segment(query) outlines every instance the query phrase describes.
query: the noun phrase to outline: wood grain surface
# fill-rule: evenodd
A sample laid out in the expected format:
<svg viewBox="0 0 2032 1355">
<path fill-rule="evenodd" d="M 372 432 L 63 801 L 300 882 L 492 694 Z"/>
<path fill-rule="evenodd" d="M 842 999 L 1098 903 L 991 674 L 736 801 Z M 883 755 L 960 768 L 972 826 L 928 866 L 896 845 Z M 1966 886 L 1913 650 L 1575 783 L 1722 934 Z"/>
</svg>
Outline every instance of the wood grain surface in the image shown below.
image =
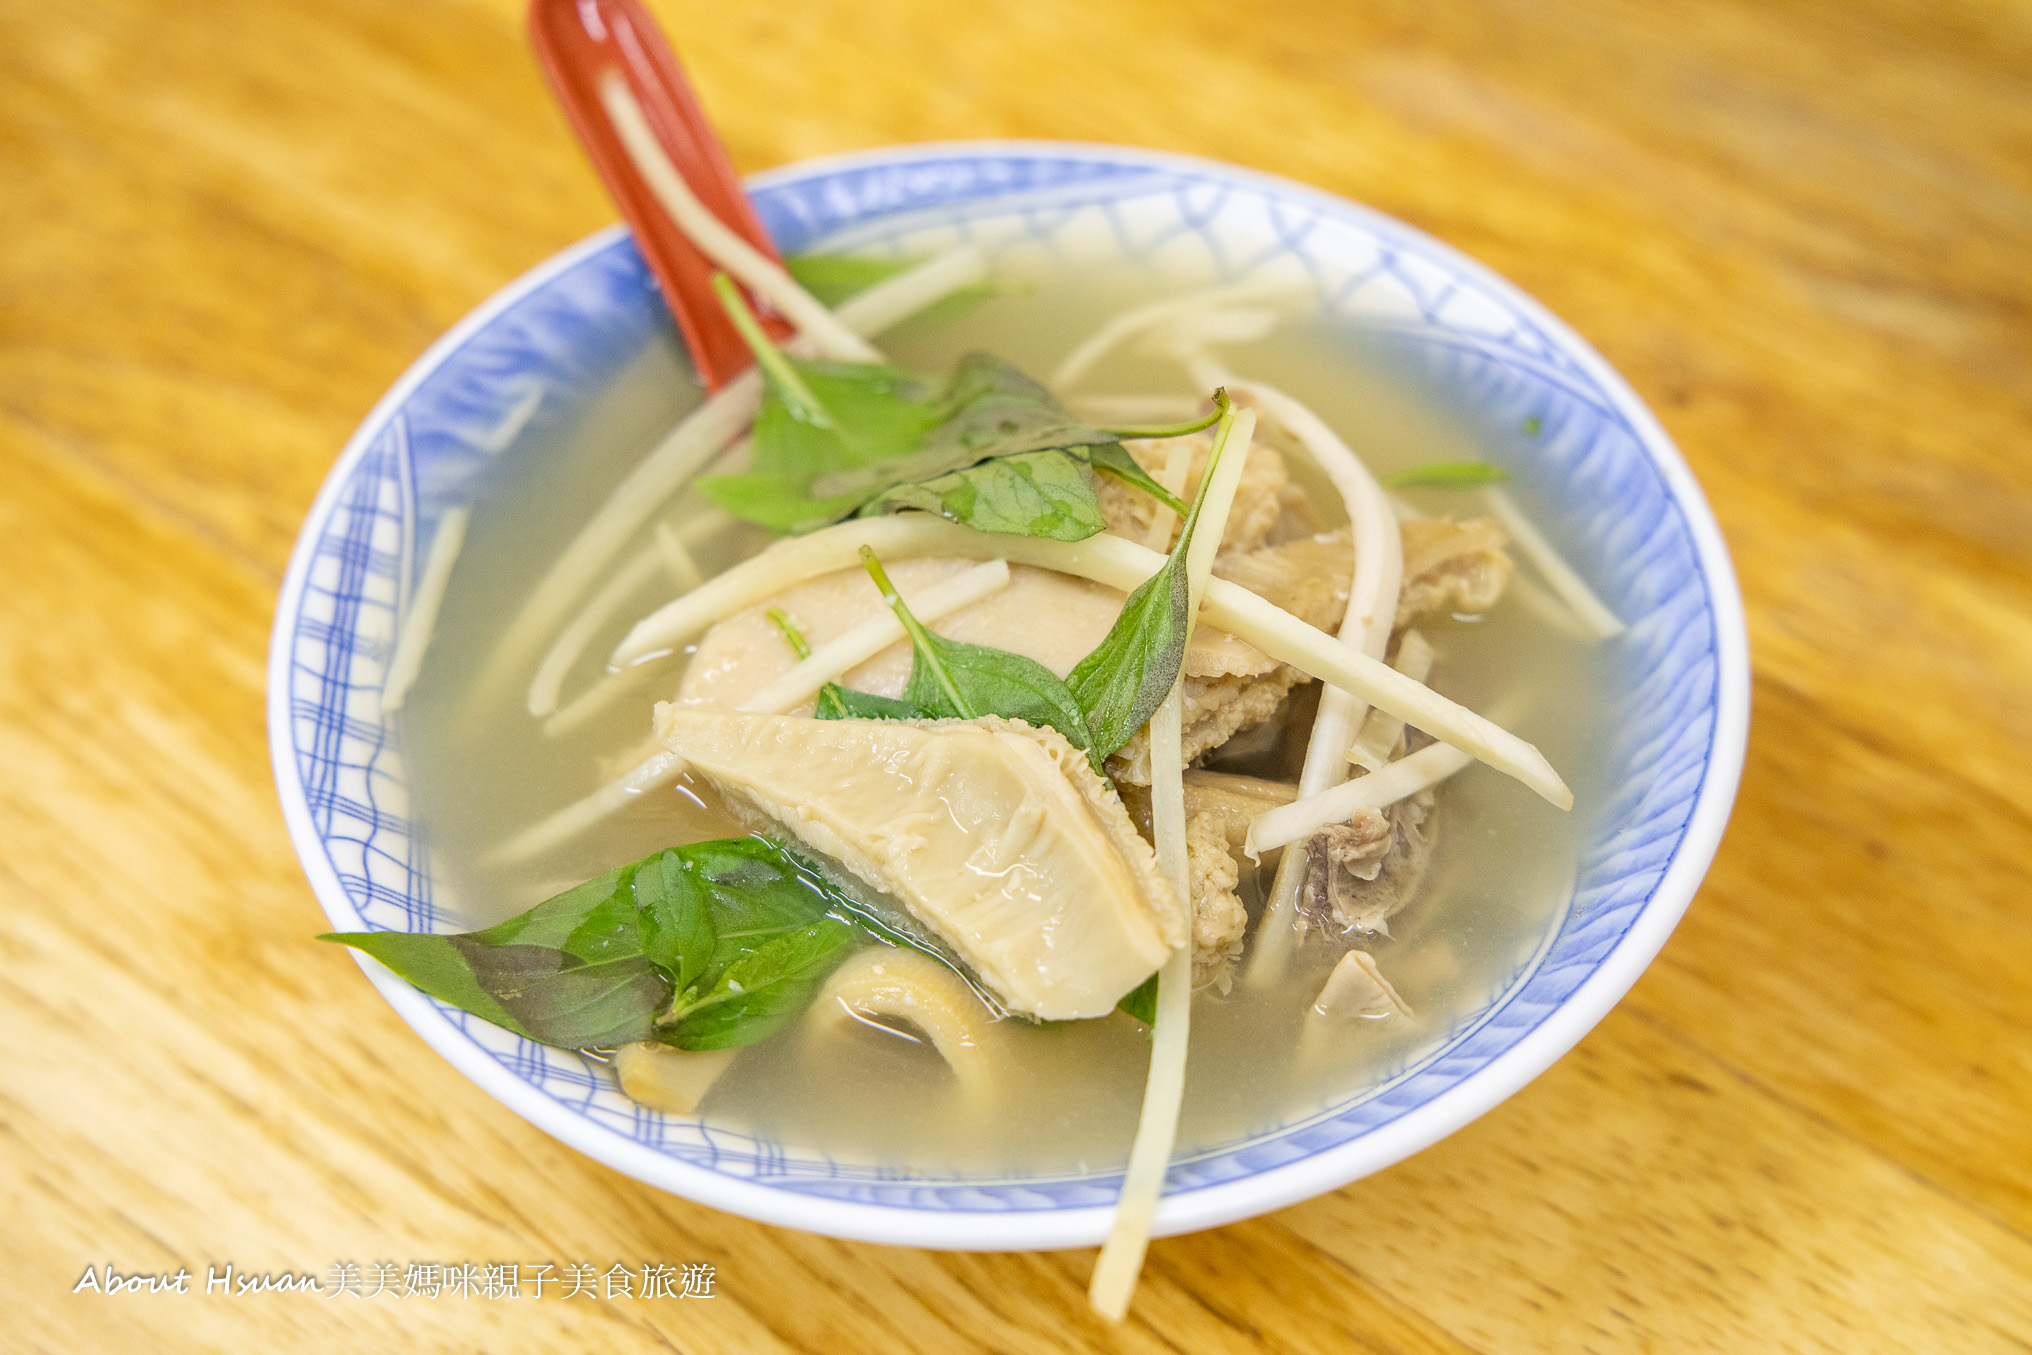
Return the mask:
<svg viewBox="0 0 2032 1355">
<path fill-rule="evenodd" d="M 662 0 L 657 4 L 743 169 L 891 141 L 1006 135 L 1121 141 L 1190 151 L 1293 176 L 1395 213 L 1501 270 L 1576 325 L 1656 408 L 1708 490 L 1742 574 L 1756 662 L 1754 733 L 1737 815 L 1706 887 L 1650 973 L 1580 1048 L 1509 1102 L 1441 1144 L 1370 1180 L 1253 1222 L 1156 1243 L 1131 1322 L 1109 1329 L 1084 1309 L 1091 1252 L 965 1256 L 847 1244 L 737 1220 L 636 1184 L 557 1144 L 472 1087 L 403 1027 L 345 954 L 308 941 L 323 922 L 289 848 L 270 781 L 263 721 L 264 650 L 273 602 L 296 528 L 345 435 L 424 346 L 495 288 L 612 216 L 537 79 L 513 1 L 0 0 L 0 1214 L 0 1345 L 9 1350 L 769 1351 L 1979 1351 L 2032 1349 L 2032 202 L 2032 9 L 2021 3 L 1386 2 Z M 717 1293 L 705 1300 L 71 1293 L 84 1268 L 325 1272 L 339 1261 L 713 1264 Z"/>
</svg>

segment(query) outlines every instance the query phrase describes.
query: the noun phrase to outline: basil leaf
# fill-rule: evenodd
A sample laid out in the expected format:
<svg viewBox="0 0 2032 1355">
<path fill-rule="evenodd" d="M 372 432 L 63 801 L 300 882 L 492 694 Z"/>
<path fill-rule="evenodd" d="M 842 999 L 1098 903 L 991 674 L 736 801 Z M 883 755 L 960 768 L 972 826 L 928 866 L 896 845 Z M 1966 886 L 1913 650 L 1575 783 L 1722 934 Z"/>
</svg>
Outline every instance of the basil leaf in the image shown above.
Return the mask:
<svg viewBox="0 0 2032 1355">
<path fill-rule="evenodd" d="M 744 951 L 759 945 L 768 937 L 790 931 L 830 912 L 837 902 L 835 889 L 817 868 L 775 842 L 758 837 L 709 841 L 677 849 L 685 858 L 687 868 L 706 889 L 713 911 L 718 942 L 706 978 Z"/>
<path fill-rule="evenodd" d="M 925 632 L 925 643 L 915 657 L 905 695 L 922 717 L 967 719 L 986 714 L 1021 720 L 1033 726 L 1056 728 L 1075 747 L 1087 752 L 1093 742 L 1080 706 L 1063 682 L 1040 663 L 1006 651 L 954 641 Z"/>
<path fill-rule="evenodd" d="M 1158 975 L 1154 971 L 1150 976 L 1118 1002 L 1116 1008 L 1148 1026 L 1154 1027 L 1156 1018 Z"/>
<path fill-rule="evenodd" d="M 844 688 L 832 681 L 821 686 L 815 701 L 815 717 L 822 719 L 874 718 L 915 718 L 917 711 L 906 702 Z M 769 609 L 765 616 L 775 625 L 801 661 L 811 657 L 812 651 L 794 620 L 780 607 Z"/>
<path fill-rule="evenodd" d="M 714 1050 L 743 1046 L 767 1037 L 802 1011 L 821 982 L 857 938 L 855 927 L 829 916 L 777 936 L 737 958 L 721 970 L 711 989 L 679 1001 L 655 1037 L 685 1050 Z"/>
<path fill-rule="evenodd" d="M 697 482 L 700 491 L 719 507 L 734 517 L 763 526 L 782 535 L 795 535 L 818 529 L 854 512 L 865 500 L 865 494 L 844 494 L 832 499 L 813 499 L 807 492 L 812 477 L 806 474 L 755 472 L 704 477 Z"/>
<path fill-rule="evenodd" d="M 674 986 L 662 970 L 638 954 L 584 964 L 560 948 L 530 944 L 488 944 L 475 935 L 449 936 L 377 932 L 325 935 L 319 939 L 343 942 L 367 953 L 429 995 L 533 1041 L 572 1049 L 649 1038 L 657 1012 L 668 1003 Z"/>
<path fill-rule="evenodd" d="M 1502 483 L 1510 479 L 1508 472 L 1487 462 L 1465 461 L 1433 463 L 1392 472 L 1381 477 L 1381 484 L 1394 489 L 1407 488 L 1459 489 Z"/>
<path fill-rule="evenodd" d="M 880 468 L 894 484 L 926 479 L 988 459 L 1037 451 L 1080 448 L 1115 440 L 1072 416 L 1045 388 L 1011 365 L 984 352 L 967 353 L 949 379 L 943 401 L 943 417 L 925 433 L 921 448 L 900 462 Z M 822 493 L 847 488 L 847 484 L 822 484 Z"/>
<path fill-rule="evenodd" d="M 909 452 L 943 413 L 928 382 L 889 365 L 799 360 L 785 353 L 770 340 L 729 278 L 722 272 L 712 282 L 730 318 L 754 354 L 764 380 L 764 391 L 751 434 L 752 475 L 711 477 L 699 482 L 702 490 L 736 515 L 751 516 L 766 500 L 808 497 L 809 480 L 827 473 L 845 471 Z M 774 505 L 764 525 L 810 516 L 786 502 Z M 856 499 L 831 512 L 840 517 L 860 501 Z"/>
<path fill-rule="evenodd" d="M 842 471 L 895 458 L 912 450 L 941 416 L 942 405 L 931 382 L 893 366 L 785 358 L 830 420 L 832 429 L 815 428 L 784 401 L 781 389 L 766 394 L 754 428 L 754 469 L 812 474 Z"/>
<path fill-rule="evenodd" d="M 795 280 L 823 304 L 832 308 L 870 287 L 923 263 L 921 258 L 881 259 L 862 256 L 819 254 L 787 259 L 784 264 Z M 1025 290 L 1019 285 L 983 280 L 958 288 L 889 329 L 889 336 L 899 338 L 926 332 L 955 321 L 985 299 Z"/>
<path fill-rule="evenodd" d="M 1176 544 L 1160 570 L 1131 593 L 1105 640 L 1071 669 L 1065 684 L 1085 714 L 1092 741 L 1089 755 L 1101 760 L 1124 746 L 1158 709 L 1179 675 L 1191 627 L 1186 559 L 1214 468 L 1225 446 L 1234 417 L 1223 392 L 1216 395 L 1222 410 L 1221 427 Z"/>
<path fill-rule="evenodd" d="M 922 336 L 958 321 L 982 303 L 1000 296 L 1025 294 L 1031 289 L 1025 284 L 984 279 L 955 289 L 941 298 L 890 327 L 886 332 L 888 339 L 901 340 Z"/>
<path fill-rule="evenodd" d="M 770 376 L 752 431 L 751 472 L 705 477 L 698 482 L 701 492 L 730 514 L 787 535 L 810 531 L 850 515 L 868 497 L 864 491 L 813 493 L 813 483 L 828 474 L 849 473 L 908 453 L 939 414 L 926 382 L 887 366 L 798 360 L 779 354 L 780 364 L 798 375 L 803 394 L 792 398 L 783 383 Z M 802 405 L 808 401 L 824 418 L 818 423 Z"/>
<path fill-rule="evenodd" d="M 686 850 L 689 866 L 711 891 L 719 940 L 703 977 L 683 991 L 659 1024 L 658 1038 L 688 1049 L 732 1048 L 768 1037 L 802 1005 L 827 970 L 812 969 L 814 936 L 825 937 L 824 954 L 843 946 L 859 933 L 840 917 L 857 912 L 852 902 L 814 865 L 781 845 L 758 836 L 700 844 Z M 716 1013 L 709 1019 L 687 1015 L 702 1010 Z M 745 993 L 770 993 L 747 1000 Z"/>
<path fill-rule="evenodd" d="M 766 392 L 754 428 L 751 472 L 703 478 L 700 489 L 727 512 L 786 534 L 804 533 L 857 512 L 931 511 L 982 530 L 1080 541 L 1105 528 L 1087 462 L 1098 452 L 1120 476 L 1177 502 L 1136 466 L 1113 437 L 1072 417 L 1046 389 L 1012 366 L 983 352 L 966 355 L 935 399 L 920 380 L 891 367 L 799 361 L 775 348 L 749 318 L 743 328 L 765 373 Z M 729 286 L 729 311 L 740 323 L 746 309 Z"/>
<path fill-rule="evenodd" d="M 1142 490 L 1182 517 L 1188 510 L 1185 503 L 1151 476 L 1119 442 L 1099 444 L 1090 449 L 1090 461 L 1094 469 Z"/>
<path fill-rule="evenodd" d="M 982 531 L 1072 541 L 1084 540 L 1107 526 L 1087 470 L 1070 452 L 1054 450 L 999 457 L 918 483 L 895 485 L 858 509 L 862 517 L 912 508 L 930 512 Z"/>
<path fill-rule="evenodd" d="M 1147 723 L 1170 690 L 1181 668 L 1188 634 L 1188 582 L 1183 562 L 1189 530 L 1160 571 L 1131 593 L 1108 636 L 1069 672 L 1066 683 L 1088 720 L 1095 753 L 1103 758 L 1120 749 Z"/>
<path fill-rule="evenodd" d="M 908 610 L 871 548 L 861 548 L 862 561 L 913 644 L 913 663 L 904 698 L 920 717 L 969 719 L 988 714 L 1021 720 L 1037 728 L 1056 728 L 1074 747 L 1086 752 L 1098 772 L 1101 760 L 1092 753 L 1093 739 L 1081 706 L 1057 675 L 1032 659 L 1003 650 L 956 641 L 933 634 Z"/>
<path fill-rule="evenodd" d="M 632 901 L 642 917 L 644 932 L 641 949 L 644 957 L 670 972 L 679 991 L 700 977 L 715 953 L 718 937 L 709 894 L 687 867 L 683 854 L 672 849 L 640 863 L 634 869 Z"/>
<path fill-rule="evenodd" d="M 854 255 L 816 254 L 785 259 L 785 267 L 796 282 L 828 308 L 836 307 L 842 302 L 876 284 L 916 266 L 921 259 L 885 259 Z"/>
<path fill-rule="evenodd" d="M 468 936 L 446 938 L 467 962 L 477 983 L 514 1019 L 517 1027 L 539 1042 L 566 1048 L 600 1047 L 647 1039 L 653 1033 L 656 1014 L 670 999 L 674 986 L 663 969 L 639 955 L 586 964 L 573 964 L 565 953 L 548 947 L 522 944 L 486 945 Z"/>
<path fill-rule="evenodd" d="M 570 960 L 582 964 L 596 964 L 614 960 L 635 958 L 644 954 L 644 926 L 631 891 L 621 888 L 591 909 L 556 949 Z M 540 944 L 525 935 L 517 944 L 529 945 Z M 482 940 L 479 945 L 499 944 Z"/>
<path fill-rule="evenodd" d="M 1110 435 L 1084 424 L 1064 409 L 1050 392 L 1013 366 L 984 352 L 967 353 L 950 377 L 941 404 L 941 418 L 924 433 L 921 446 L 910 454 L 876 467 L 826 476 L 813 484 L 814 493 L 827 495 L 861 489 L 876 493 L 887 486 L 927 480 L 996 457 L 1014 456 L 1029 452 L 1081 448 L 1113 440 Z"/>
<path fill-rule="evenodd" d="M 752 431 L 751 472 L 704 477 L 697 482 L 701 492 L 730 514 L 786 534 L 809 531 L 845 517 L 867 500 L 869 489 L 814 492 L 813 483 L 826 475 L 851 472 L 905 455 L 915 448 L 940 413 L 927 384 L 907 373 L 886 366 L 796 360 L 786 356 L 781 361 L 801 377 L 803 386 L 826 420 L 817 424 L 787 396 L 782 384 L 770 377 Z"/>
<path fill-rule="evenodd" d="M 844 688 L 829 682 L 821 689 L 815 714 L 819 719 L 905 719 L 920 718 L 921 713 L 910 701 L 891 698 Z"/>
<path fill-rule="evenodd" d="M 800 378 L 801 393 L 793 395 L 782 381 L 769 377 L 752 430 L 752 474 L 705 477 L 700 487 L 717 497 L 717 486 L 750 482 L 779 494 L 810 497 L 810 481 L 825 474 L 851 471 L 913 450 L 940 413 L 927 382 L 888 366 L 798 360 L 784 355 L 782 365 Z"/>
<path fill-rule="evenodd" d="M 802 1008 L 839 954 L 862 934 L 846 920 L 857 912 L 855 904 L 812 863 L 779 844 L 757 836 L 696 844 L 676 851 L 710 900 L 717 937 L 711 957 L 698 979 L 685 987 L 657 1023 L 656 1038 L 686 1049 L 731 1049 L 767 1038 Z"/>
<path fill-rule="evenodd" d="M 462 949 L 449 936 L 388 931 L 356 933 L 327 933 L 316 939 L 346 944 L 368 955 L 428 995 L 531 1040 L 538 1038 L 511 1015 L 480 982 Z"/>
<path fill-rule="evenodd" d="M 1112 436 L 1075 418 L 1043 387 L 1011 365 L 983 352 L 965 356 L 948 383 L 945 418 L 927 432 L 921 448 L 900 461 L 824 477 L 815 483 L 820 492 L 835 493 L 867 485 L 872 490 L 862 515 L 912 509 L 932 512 L 980 530 L 1072 541 L 1088 538 L 1106 527 L 1087 464 L 1097 455 L 1135 465 Z"/>
<path fill-rule="evenodd" d="M 632 866 L 624 866 L 567 890 L 513 918 L 474 934 L 475 939 L 490 945 L 518 943 L 569 949 L 577 935 L 579 950 L 572 952 L 581 960 L 605 958 L 615 953 L 634 953 L 626 944 L 640 935 L 631 907 L 613 908 L 614 899 L 625 893 Z"/>
<path fill-rule="evenodd" d="M 801 950 L 770 950 L 781 938 L 801 936 L 822 922 L 860 936 L 851 923 L 863 907 L 825 877 L 816 866 L 774 842 L 750 838 L 700 843 L 664 851 L 595 878 L 491 929 L 455 936 L 376 932 L 322 936 L 360 949 L 438 999 L 537 1042 L 578 1049 L 657 1037 L 659 1017 L 720 992 L 712 1006 L 732 1009 L 714 1018 L 718 1049 L 766 1037 L 785 1018 L 779 1009 L 796 989 L 755 1008 L 769 1019 L 747 1020 L 733 999 L 768 980 L 771 965 L 809 968 Z M 753 958 L 766 950 L 779 957 L 773 962 Z"/>
</svg>

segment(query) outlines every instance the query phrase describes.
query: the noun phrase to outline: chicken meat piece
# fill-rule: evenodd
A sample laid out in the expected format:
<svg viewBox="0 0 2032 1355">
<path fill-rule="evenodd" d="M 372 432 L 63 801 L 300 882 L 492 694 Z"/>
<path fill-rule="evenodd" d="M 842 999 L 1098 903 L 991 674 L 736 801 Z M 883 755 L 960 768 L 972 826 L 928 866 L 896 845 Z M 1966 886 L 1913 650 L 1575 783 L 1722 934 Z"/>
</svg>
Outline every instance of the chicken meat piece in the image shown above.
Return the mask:
<svg viewBox="0 0 2032 1355">
<path fill-rule="evenodd" d="M 1237 892 L 1243 866 L 1239 856 L 1251 821 L 1260 813 L 1296 799 L 1296 787 L 1258 778 L 1188 769 L 1184 775 L 1184 806 L 1187 819 L 1187 844 L 1194 941 L 1194 987 L 1211 984 L 1226 993 L 1233 961 L 1240 955 L 1248 917 Z M 1124 785 L 1121 797 L 1138 829 L 1147 838 L 1152 836 L 1150 797 L 1148 786 Z"/>
<path fill-rule="evenodd" d="M 1184 802 L 1188 817 L 1209 817 L 1220 829 L 1229 847 L 1239 852 L 1246 841 L 1249 825 L 1261 812 L 1293 802 L 1298 796 L 1296 785 L 1249 776 L 1208 771 L 1203 769 L 1188 769 L 1184 774 Z"/>
<path fill-rule="evenodd" d="M 1254 777 L 1189 768 L 1183 774 L 1184 809 L 1188 820 L 1206 816 L 1232 849 L 1239 851 L 1246 840 L 1249 824 L 1257 815 L 1297 799 L 1297 791 L 1294 785 Z M 1152 834 L 1150 787 L 1131 783 L 1120 786 L 1120 796 L 1137 829 L 1148 839 Z"/>
<path fill-rule="evenodd" d="M 1232 966 L 1242 953 L 1248 918 L 1236 889 L 1241 875 L 1223 828 L 1214 814 L 1202 813 L 1188 819 L 1186 840 L 1192 911 L 1192 982 L 1195 989 L 1212 984 L 1223 994 L 1228 991 Z"/>
<path fill-rule="evenodd" d="M 1346 530 L 1303 537 L 1274 546 L 1216 559 L 1212 573 L 1253 593 L 1324 631 L 1338 628 L 1346 611 L 1354 562 L 1353 542 Z"/>
<path fill-rule="evenodd" d="M 1304 926 L 1331 934 L 1388 934 L 1388 920 L 1411 902 L 1421 884 L 1436 841 L 1436 822 L 1432 817 L 1434 795 L 1429 789 L 1382 810 L 1364 809 L 1348 824 L 1326 827 L 1306 842 L 1308 873 L 1300 911 Z"/>
<path fill-rule="evenodd" d="M 1308 856 L 1315 868 L 1331 866 L 1361 881 L 1374 881 L 1394 843 L 1395 831 L 1390 818 L 1382 810 L 1366 807 L 1359 810 L 1348 823 L 1331 825 L 1319 831 L 1308 844 Z"/>
<path fill-rule="evenodd" d="M 663 702 L 656 707 L 656 734 L 740 816 L 771 831 L 783 831 L 897 901 L 955 951 L 1012 1011 L 1052 1020 L 1104 1016 L 1188 937 L 1181 907 L 1157 872 L 1150 847 L 1136 832 L 1117 795 L 1058 732 L 994 717 L 965 721 L 823 720 L 700 710 Z"/>
<path fill-rule="evenodd" d="M 1424 518 L 1399 524 L 1405 562 L 1395 626 L 1400 629 L 1429 614 L 1482 613 L 1496 605 L 1514 568 L 1506 548 L 1509 537 L 1492 517 L 1456 521 Z M 1353 540 L 1346 530 L 1298 539 L 1264 551 L 1217 560 L 1213 572 L 1326 629 L 1338 624 L 1344 609 L 1354 562 Z M 1312 614 L 1332 616 L 1324 624 Z"/>
<path fill-rule="evenodd" d="M 1337 963 L 1315 1001 L 1314 1010 L 1319 1016 L 1344 1020 L 1410 1018 L 1413 1012 L 1388 979 L 1383 976 L 1373 956 L 1362 950 L 1351 950 Z"/>
<path fill-rule="evenodd" d="M 1265 673 L 1226 675 L 1209 679 L 1187 678 L 1184 689 L 1185 705 L 1181 764 L 1187 766 L 1224 743 L 1236 733 L 1271 717 L 1292 688 L 1305 679 L 1302 673 L 1288 665 L 1275 665 Z M 1148 786 L 1152 777 L 1147 730 L 1140 730 L 1107 763 L 1108 774 L 1119 783 Z"/>
<path fill-rule="evenodd" d="M 1404 558 L 1403 580 L 1395 623 L 1400 629 L 1427 615 L 1480 614 L 1493 607 L 1506 587 L 1514 566 L 1505 547 L 1509 538 L 1494 518 L 1484 517 L 1457 522 L 1445 519 L 1413 520 L 1400 524 Z"/>
<path fill-rule="evenodd" d="M 1290 690 L 1308 678 L 1298 669 L 1275 662 L 1255 648 L 1224 634 L 1219 644 L 1201 648 L 1197 629 L 1185 673 L 1182 753 L 1187 766 L 1241 731 L 1271 717 Z M 1321 629 L 1335 628 L 1346 608 L 1353 551 L 1345 534 L 1331 534 L 1265 547 L 1215 562 L 1214 572 Z M 1148 785 L 1151 777 L 1147 732 L 1141 731 L 1109 760 L 1108 771 L 1118 782 Z"/>
<path fill-rule="evenodd" d="M 1262 547 L 1283 509 L 1282 495 L 1289 481 L 1283 458 L 1259 440 L 1251 445 L 1224 532 L 1220 554 L 1245 554 Z M 1167 554 L 1177 539 L 1180 523 L 1176 514 L 1162 509 L 1162 527 L 1156 522 L 1162 507 L 1148 493 L 1106 475 L 1096 475 L 1096 489 L 1108 532 Z M 1162 483 L 1184 486 L 1178 496 L 1189 501 L 1212 445 L 1211 431 L 1172 439 L 1134 441 L 1124 444 L 1132 457 Z M 1185 475 L 1175 474 L 1177 459 L 1190 457 Z"/>
</svg>

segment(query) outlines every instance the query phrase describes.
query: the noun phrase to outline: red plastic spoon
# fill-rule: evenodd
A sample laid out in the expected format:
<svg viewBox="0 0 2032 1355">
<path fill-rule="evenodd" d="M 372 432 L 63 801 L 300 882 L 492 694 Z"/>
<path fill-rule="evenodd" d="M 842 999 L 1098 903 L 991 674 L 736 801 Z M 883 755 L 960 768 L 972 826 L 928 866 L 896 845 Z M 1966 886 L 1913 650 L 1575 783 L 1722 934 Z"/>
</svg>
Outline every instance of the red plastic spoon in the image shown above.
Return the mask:
<svg viewBox="0 0 2032 1355">
<path fill-rule="evenodd" d="M 751 354 L 709 285 L 716 267 L 679 231 L 640 175 L 609 120 L 599 93 L 600 78 L 610 70 L 619 73 L 640 107 L 651 131 L 689 187 L 710 212 L 772 261 L 781 261 L 655 20 L 637 0 L 531 0 L 528 20 L 533 45 L 553 90 L 654 273 L 708 389 L 716 390 L 751 364 Z M 792 327 L 766 310 L 761 318 L 772 338 L 782 340 Z"/>
</svg>

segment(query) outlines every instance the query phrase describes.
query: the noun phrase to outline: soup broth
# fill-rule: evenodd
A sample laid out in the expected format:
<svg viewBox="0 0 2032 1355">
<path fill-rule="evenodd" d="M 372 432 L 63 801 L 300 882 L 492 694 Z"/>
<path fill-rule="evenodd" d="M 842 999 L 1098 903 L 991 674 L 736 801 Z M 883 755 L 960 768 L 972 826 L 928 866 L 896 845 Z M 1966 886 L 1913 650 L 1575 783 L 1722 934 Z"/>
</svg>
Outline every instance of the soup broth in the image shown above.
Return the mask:
<svg viewBox="0 0 2032 1355">
<path fill-rule="evenodd" d="M 1238 979 L 1228 995 L 1202 990 L 1193 1001 L 1189 1075 L 1176 1152 L 1189 1155 L 1288 1124 L 1384 1083 L 1431 1055 L 1529 972 L 1571 893 L 1576 844 L 1602 794 L 1584 713 L 1604 704 L 1606 660 L 1508 597 L 1485 616 L 1420 624 L 1438 654 L 1431 686 L 1536 742 L 1573 786 L 1579 809 L 1563 815 L 1502 775 L 1475 764 L 1438 789 L 1438 847 L 1420 893 L 1382 935 L 1361 940 L 1412 1009 L 1411 1019 L 1353 1021 L 1304 1039 L 1308 1009 L 1343 946 L 1309 938 L 1284 982 L 1266 993 Z M 441 608 L 438 631 L 397 731 L 432 852 L 438 894 L 474 928 L 500 920 L 559 890 L 665 846 L 742 833 L 705 787 L 684 780 L 515 869 L 489 868 L 484 858 L 501 840 L 608 781 L 642 755 L 653 703 L 675 692 L 683 655 L 630 671 L 628 687 L 594 717 L 553 738 L 524 709 L 529 664 L 490 686 L 486 661 L 530 588 L 616 482 L 698 398 L 694 380 L 675 341 L 665 336 L 642 351 L 569 426 L 525 435 L 477 493 L 468 542 Z M 867 1023 L 816 1033 L 802 1022 L 742 1051 L 702 1106 L 705 1119 L 804 1152 L 916 1171 L 1025 1174 L 1120 1170 L 1135 1129 L 1151 1047 L 1141 1026 L 1123 1015 L 1041 1027 L 1005 1020 L 1010 1074 L 989 1098 L 965 1096 L 934 1050 L 907 1033 Z M 1291 319 L 1261 340 L 1220 350 L 1232 370 L 1271 381 L 1320 412 L 1377 472 L 1429 462 L 1485 459 L 1503 430 L 1473 429 L 1388 345 L 1353 325 Z M 900 366 L 941 374 L 967 349 L 984 348 L 1040 377 L 1110 313 L 1161 291 L 1087 266 L 1042 264 L 1028 293 L 991 300 L 952 324 L 889 336 L 883 347 Z M 682 534 L 707 577 L 763 548 L 767 533 L 739 524 L 699 533 L 709 505 L 686 492 L 657 519 Z M 1081 391 L 1194 394 L 1173 361 L 1118 353 L 1081 382 Z M 565 681 L 567 702 L 603 677 L 605 655 L 633 621 L 673 595 L 672 581 L 659 576 L 621 607 Z M 1279 448 L 1329 526 L 1346 518 L 1302 453 Z M 1480 511 L 1469 496 L 1434 491 L 1410 495 L 1425 511 L 1470 516 Z M 1242 892 L 1260 910 L 1268 869 Z"/>
</svg>

